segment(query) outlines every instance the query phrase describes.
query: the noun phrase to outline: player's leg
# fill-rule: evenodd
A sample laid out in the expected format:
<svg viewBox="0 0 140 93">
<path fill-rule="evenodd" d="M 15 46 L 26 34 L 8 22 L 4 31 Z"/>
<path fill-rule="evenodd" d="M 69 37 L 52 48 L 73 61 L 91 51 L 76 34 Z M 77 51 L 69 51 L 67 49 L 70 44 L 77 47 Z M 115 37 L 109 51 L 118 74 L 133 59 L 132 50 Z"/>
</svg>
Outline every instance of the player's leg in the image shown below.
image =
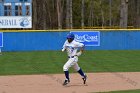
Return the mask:
<svg viewBox="0 0 140 93">
<path fill-rule="evenodd" d="M 77 62 L 73 65 L 73 67 L 82 77 L 84 85 L 85 84 L 87 79 L 87 76 L 86 75 L 79 66 Z"/>
<path fill-rule="evenodd" d="M 76 62 L 73 66 L 73 67 L 75 70 L 76 71 L 83 77 L 85 77 L 85 74 Z"/>
<path fill-rule="evenodd" d="M 73 62 L 75 61 L 71 58 L 69 58 L 69 60 L 64 64 L 63 69 L 63 70 L 65 74 L 66 79 L 65 80 L 63 84 L 63 85 L 67 85 L 70 81 L 69 75 L 69 71 L 68 71 L 71 66 L 75 64 Z"/>
</svg>

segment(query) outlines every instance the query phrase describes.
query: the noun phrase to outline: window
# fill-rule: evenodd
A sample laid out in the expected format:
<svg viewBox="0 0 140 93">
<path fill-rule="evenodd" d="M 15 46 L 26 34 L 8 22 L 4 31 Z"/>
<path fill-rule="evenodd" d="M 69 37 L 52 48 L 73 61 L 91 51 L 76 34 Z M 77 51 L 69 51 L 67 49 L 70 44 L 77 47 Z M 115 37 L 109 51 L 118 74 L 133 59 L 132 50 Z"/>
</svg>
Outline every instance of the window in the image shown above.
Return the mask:
<svg viewBox="0 0 140 93">
<path fill-rule="evenodd" d="M 22 6 L 20 5 L 16 5 L 15 8 L 15 16 L 22 16 Z"/>
<path fill-rule="evenodd" d="M 25 6 L 25 14 L 26 16 L 30 16 L 31 15 L 30 11 L 31 13 L 30 9 L 31 11 L 31 3 L 27 3 L 26 1 Z"/>
<path fill-rule="evenodd" d="M 26 7 L 26 15 L 29 16 L 30 14 L 30 6 L 28 4 Z"/>
<path fill-rule="evenodd" d="M 12 9 L 11 5 L 7 4 L 8 5 L 4 5 L 4 16 L 11 16 L 12 14 Z"/>
<path fill-rule="evenodd" d="M 0 4 L 2 2 L 4 2 L 4 0 L 0 0 Z"/>
<path fill-rule="evenodd" d="M 28 2 L 28 0 L 20 0 L 20 2 Z"/>
</svg>

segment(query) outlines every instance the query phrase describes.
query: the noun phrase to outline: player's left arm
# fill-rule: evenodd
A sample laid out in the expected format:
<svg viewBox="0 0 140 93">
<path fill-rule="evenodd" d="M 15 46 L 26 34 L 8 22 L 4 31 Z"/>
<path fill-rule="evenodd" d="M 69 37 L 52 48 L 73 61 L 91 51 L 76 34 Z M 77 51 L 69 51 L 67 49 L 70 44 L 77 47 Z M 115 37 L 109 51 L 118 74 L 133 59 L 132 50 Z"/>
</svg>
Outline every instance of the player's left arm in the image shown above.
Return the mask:
<svg viewBox="0 0 140 93">
<path fill-rule="evenodd" d="M 76 53 L 76 56 L 80 56 L 84 51 L 85 46 L 83 46 L 85 45 L 81 43 L 77 44 L 79 45 L 79 52 Z"/>
</svg>

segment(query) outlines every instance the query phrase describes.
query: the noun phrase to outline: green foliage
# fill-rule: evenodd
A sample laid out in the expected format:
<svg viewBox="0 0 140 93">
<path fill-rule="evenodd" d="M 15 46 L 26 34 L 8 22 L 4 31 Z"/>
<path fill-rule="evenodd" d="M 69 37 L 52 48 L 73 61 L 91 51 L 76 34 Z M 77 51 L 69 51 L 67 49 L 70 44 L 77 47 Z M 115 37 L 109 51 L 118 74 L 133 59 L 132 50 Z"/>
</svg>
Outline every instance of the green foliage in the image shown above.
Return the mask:
<svg viewBox="0 0 140 93">
<path fill-rule="evenodd" d="M 114 25 L 119 25 L 120 15 L 120 0 L 112 0 L 112 5 L 110 8 L 109 4 L 109 0 L 101 0 L 101 2 L 100 4 L 100 0 L 95 0 L 93 1 L 89 0 L 85 0 L 84 14 L 85 26 L 89 26 L 89 25 L 88 21 L 91 20 L 89 21 L 93 20 L 90 18 L 90 13 L 92 10 L 93 14 L 93 19 L 94 25 L 92 26 L 101 26 L 102 20 L 101 8 L 102 8 L 105 24 L 105 26 L 109 26 L 109 21 L 110 17 L 109 12 L 111 7 L 112 13 L 112 18 L 111 16 L 113 24 Z M 75 27 L 81 27 L 81 0 L 74 0 L 73 3 L 73 23 Z"/>
</svg>

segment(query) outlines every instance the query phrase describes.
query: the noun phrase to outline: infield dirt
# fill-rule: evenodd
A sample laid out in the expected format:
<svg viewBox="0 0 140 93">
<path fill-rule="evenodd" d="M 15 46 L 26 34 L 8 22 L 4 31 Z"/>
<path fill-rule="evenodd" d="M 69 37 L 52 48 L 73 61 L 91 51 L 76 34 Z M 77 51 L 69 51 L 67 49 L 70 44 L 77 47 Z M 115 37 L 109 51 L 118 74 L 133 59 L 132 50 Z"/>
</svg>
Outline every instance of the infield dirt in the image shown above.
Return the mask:
<svg viewBox="0 0 140 93">
<path fill-rule="evenodd" d="M 35 75 L 23 75 L 5 76 L 0 76 L 0 93 L 82 93 L 97 92 L 114 91 L 123 90 L 140 89 L 140 72 L 129 72 L 121 73 L 112 72 L 108 73 L 87 73 L 88 79 L 87 78 L 87 83 L 88 84 L 84 85 L 82 80 L 79 74 L 78 73 L 70 74 L 71 82 L 66 86 L 62 86 L 63 81 L 65 78 L 64 79 L 64 74 L 53 74 Z"/>
</svg>

